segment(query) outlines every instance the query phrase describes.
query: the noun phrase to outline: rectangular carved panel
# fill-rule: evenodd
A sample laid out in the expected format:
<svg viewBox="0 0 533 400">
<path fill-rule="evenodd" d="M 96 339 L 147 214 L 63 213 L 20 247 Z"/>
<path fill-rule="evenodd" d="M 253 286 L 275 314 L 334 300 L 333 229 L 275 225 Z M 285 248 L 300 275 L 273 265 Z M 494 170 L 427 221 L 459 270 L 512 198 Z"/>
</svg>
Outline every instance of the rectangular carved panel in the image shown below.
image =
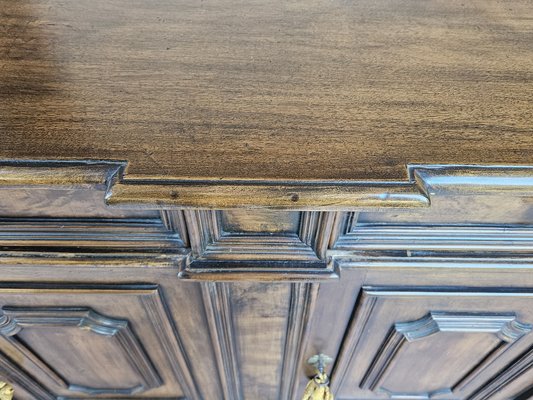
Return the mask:
<svg viewBox="0 0 533 400">
<path fill-rule="evenodd" d="M 222 229 L 226 232 L 268 234 L 280 234 L 297 233 L 300 222 L 301 213 L 296 211 L 283 211 L 263 210 L 259 209 L 253 210 L 243 210 L 238 209 L 234 210 L 229 210 L 219 211 L 220 218 L 222 222 Z"/>
<path fill-rule="evenodd" d="M 326 252 L 333 229 L 336 214 L 332 212 L 294 212 L 234 211 L 188 210 L 184 213 L 189 234 L 192 256 L 189 264 L 180 271 L 179 277 L 189 279 L 225 280 L 248 278 L 258 280 L 320 279 L 334 277 L 336 273 L 327 262 Z"/>
</svg>

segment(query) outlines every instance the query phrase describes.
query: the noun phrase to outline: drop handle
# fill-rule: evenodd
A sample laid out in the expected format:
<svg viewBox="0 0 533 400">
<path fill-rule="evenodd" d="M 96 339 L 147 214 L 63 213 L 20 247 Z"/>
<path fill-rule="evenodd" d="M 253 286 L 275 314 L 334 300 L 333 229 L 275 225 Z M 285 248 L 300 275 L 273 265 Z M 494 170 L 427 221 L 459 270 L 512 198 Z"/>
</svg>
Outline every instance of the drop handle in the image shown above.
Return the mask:
<svg viewBox="0 0 533 400">
<path fill-rule="evenodd" d="M 334 397 L 329 388 L 329 378 L 325 370 L 326 366 L 332 363 L 334 359 L 322 353 L 311 357 L 307 361 L 308 364 L 314 366 L 316 374 L 309 382 L 306 387 L 302 400 L 334 400 Z"/>
<path fill-rule="evenodd" d="M 0 400 L 13 400 L 14 390 L 12 386 L 6 382 L 0 381 Z"/>
</svg>

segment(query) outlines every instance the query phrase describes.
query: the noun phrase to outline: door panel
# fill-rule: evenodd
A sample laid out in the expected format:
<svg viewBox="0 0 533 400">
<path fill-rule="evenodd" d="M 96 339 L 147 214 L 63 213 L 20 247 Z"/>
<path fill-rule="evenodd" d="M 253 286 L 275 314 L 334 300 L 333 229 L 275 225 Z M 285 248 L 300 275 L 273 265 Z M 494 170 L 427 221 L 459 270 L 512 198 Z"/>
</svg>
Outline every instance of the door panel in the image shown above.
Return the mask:
<svg viewBox="0 0 533 400">
<path fill-rule="evenodd" d="M 353 319 L 346 333 L 341 350 L 338 356 L 333 385 L 342 399 L 365 399 L 378 398 L 409 399 L 485 399 L 490 394 L 499 398 L 493 389 L 501 387 L 510 376 L 521 375 L 530 368 L 532 359 L 530 347 L 533 343 L 533 290 L 503 290 L 435 287 L 401 288 L 363 287 Z"/>
<path fill-rule="evenodd" d="M 167 311 L 161 291 L 157 285 L 101 285 L 97 286 L 67 285 L 43 285 L 1 284 L 0 289 L 0 349 L 5 355 L 5 361 L 0 364 L 0 374 L 5 375 L 16 386 L 21 386 L 31 393 L 29 398 L 76 398 L 88 395 L 92 398 L 115 396 L 133 398 L 196 398 L 191 377 L 187 369 L 188 362 L 181 345 L 180 339 Z"/>
</svg>

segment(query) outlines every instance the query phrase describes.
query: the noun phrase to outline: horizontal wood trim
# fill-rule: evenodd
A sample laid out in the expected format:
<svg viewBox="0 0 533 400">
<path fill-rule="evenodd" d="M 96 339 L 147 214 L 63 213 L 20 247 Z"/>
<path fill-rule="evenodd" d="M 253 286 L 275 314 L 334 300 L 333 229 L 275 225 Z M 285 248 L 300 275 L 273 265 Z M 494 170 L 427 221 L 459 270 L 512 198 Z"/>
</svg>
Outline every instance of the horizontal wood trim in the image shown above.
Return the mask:
<svg viewBox="0 0 533 400">
<path fill-rule="evenodd" d="M 104 185 L 107 189 L 105 199 L 108 204 L 121 207 L 136 207 L 153 209 L 178 208 L 228 209 L 245 207 L 296 210 L 318 210 L 347 211 L 356 209 L 390 207 L 396 208 L 429 207 L 431 202 L 432 190 L 442 185 L 464 192 L 486 193 L 505 191 L 533 196 L 533 166 L 429 165 L 406 165 L 409 177 L 406 181 L 317 180 L 207 179 L 183 179 L 167 177 L 136 179 L 124 174 L 127 162 L 106 162 L 94 160 L 60 161 L 3 160 L 0 164 L 0 188 L 47 186 L 66 187 Z"/>
<path fill-rule="evenodd" d="M 202 281 L 265 281 L 269 282 L 300 281 L 305 282 L 320 281 L 339 278 L 339 271 L 335 265 L 323 262 L 316 262 L 294 261 L 288 262 L 280 261 L 256 262 L 248 261 L 244 262 L 228 261 L 194 261 L 189 264 L 181 264 L 180 270 L 178 276 L 182 279 Z"/>
<path fill-rule="evenodd" d="M 162 250 L 179 252 L 184 246 L 184 242 L 178 234 L 168 230 L 166 226 L 158 219 L 60 219 L 53 218 L 41 219 L 27 219 L 12 218 L 8 219 L 0 219 L 0 246 L 13 247 L 69 247 L 113 250 L 117 251 L 146 250 Z"/>
<path fill-rule="evenodd" d="M 225 209 L 247 207 L 300 210 L 316 209 L 325 210 L 347 210 L 357 207 L 427 207 L 430 201 L 413 185 L 407 184 L 388 185 L 377 184 L 353 184 L 337 183 L 327 184 L 302 181 L 302 185 L 287 183 L 265 182 L 261 184 L 244 182 L 212 183 L 195 183 L 141 184 L 143 185 L 124 182 L 114 186 L 107 200 L 109 205 L 126 205 L 155 204 L 160 206 L 185 208 L 196 207 L 211 209 Z"/>
<path fill-rule="evenodd" d="M 533 229 L 525 227 L 455 226 L 407 226 L 377 225 L 361 225 L 339 238 L 334 245 L 334 249 L 339 250 L 410 250 L 473 251 L 492 251 L 533 252 Z"/>
</svg>

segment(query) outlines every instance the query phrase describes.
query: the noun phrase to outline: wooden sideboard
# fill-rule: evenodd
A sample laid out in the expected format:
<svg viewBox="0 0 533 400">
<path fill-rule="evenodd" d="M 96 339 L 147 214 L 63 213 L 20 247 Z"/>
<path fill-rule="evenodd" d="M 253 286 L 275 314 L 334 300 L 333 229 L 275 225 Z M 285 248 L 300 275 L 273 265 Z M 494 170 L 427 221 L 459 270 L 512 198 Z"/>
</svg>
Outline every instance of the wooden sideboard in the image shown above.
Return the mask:
<svg viewBox="0 0 533 400">
<path fill-rule="evenodd" d="M 443 1 L 435 0 L 289 1 L 183 0 L 0 0 L 0 380 L 13 385 L 16 400 L 146 399 L 165 400 L 299 400 L 313 370 L 305 361 L 314 354 L 325 353 L 335 360 L 327 369 L 337 400 L 401 399 L 406 400 L 525 400 L 533 397 L 533 4 L 529 0 Z"/>
</svg>

